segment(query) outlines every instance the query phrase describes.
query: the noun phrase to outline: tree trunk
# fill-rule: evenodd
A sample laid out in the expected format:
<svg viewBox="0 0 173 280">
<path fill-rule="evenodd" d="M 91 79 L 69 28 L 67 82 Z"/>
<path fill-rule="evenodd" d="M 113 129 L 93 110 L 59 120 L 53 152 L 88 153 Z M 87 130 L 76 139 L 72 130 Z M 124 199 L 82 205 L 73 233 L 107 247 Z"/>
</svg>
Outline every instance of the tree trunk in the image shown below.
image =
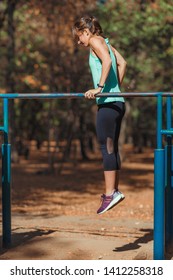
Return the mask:
<svg viewBox="0 0 173 280">
<path fill-rule="evenodd" d="M 85 142 L 86 133 L 85 129 L 84 118 L 82 114 L 79 119 L 80 123 L 80 134 L 79 141 L 80 139 L 80 144 L 82 159 L 84 160 L 88 160 L 88 155 L 87 157 Z"/>
</svg>

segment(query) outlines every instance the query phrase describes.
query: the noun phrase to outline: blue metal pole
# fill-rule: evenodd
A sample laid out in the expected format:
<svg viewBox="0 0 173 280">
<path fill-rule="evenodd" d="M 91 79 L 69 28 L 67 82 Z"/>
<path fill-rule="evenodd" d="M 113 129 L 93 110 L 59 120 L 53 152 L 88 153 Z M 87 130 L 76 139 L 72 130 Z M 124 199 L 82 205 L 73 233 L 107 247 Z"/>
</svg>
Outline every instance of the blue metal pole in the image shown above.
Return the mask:
<svg viewBox="0 0 173 280">
<path fill-rule="evenodd" d="M 166 99 L 167 105 L 166 103 L 167 107 L 167 129 L 171 129 L 172 123 L 172 99 L 170 96 L 166 98 Z"/>
<path fill-rule="evenodd" d="M 157 129 L 156 127 L 157 131 L 157 149 L 162 149 L 162 136 L 161 132 L 162 128 L 162 95 L 158 95 L 157 100 Z"/>
<path fill-rule="evenodd" d="M 157 98 L 157 149 L 155 149 L 154 156 L 154 259 L 157 260 L 161 259 L 160 260 L 164 259 L 165 238 L 164 237 L 164 225 L 165 221 L 164 216 L 164 200 L 165 178 L 165 152 L 163 148 L 162 150 L 162 136 L 161 132 L 162 126 L 162 97 L 160 94 Z"/>
<path fill-rule="evenodd" d="M 2 212 L 3 242 L 3 246 L 4 248 L 8 248 L 11 244 L 11 190 L 10 186 L 11 178 L 11 147 L 9 143 L 8 142 L 8 99 L 4 99 L 3 104 L 3 108 L 4 128 L 4 144 L 2 144 Z"/>
<path fill-rule="evenodd" d="M 57 98 L 64 99 L 69 98 L 67 99 L 76 98 L 82 98 L 84 97 L 84 93 L 62 93 L 58 92 L 60 93 L 12 93 L 0 94 L 0 98 L 17 99 L 44 99 Z M 157 97 L 161 95 L 164 96 L 173 96 L 173 92 L 161 92 L 163 93 L 157 92 L 120 92 L 111 92 L 107 93 L 102 93 L 97 95 L 97 97 L 120 97 L 120 96 L 132 98 L 130 97 Z"/>
<path fill-rule="evenodd" d="M 167 137 L 166 158 L 167 162 L 166 167 L 167 167 L 165 171 L 166 175 L 166 180 L 165 199 L 165 235 L 166 251 L 172 245 L 173 241 L 173 197 L 172 178 L 172 170 L 173 166 L 172 159 L 173 154 L 172 147 L 172 134 L 169 134 L 169 130 L 171 130 L 172 122 L 172 102 L 171 97 L 167 97 L 167 128 L 168 132 Z"/>
<path fill-rule="evenodd" d="M 164 258 L 165 248 L 164 227 L 165 229 L 164 220 L 164 192 L 165 174 L 164 170 L 165 166 L 165 156 L 164 149 L 156 149 L 154 153 L 154 259 L 157 260 L 163 260 Z"/>
<path fill-rule="evenodd" d="M 167 131 L 162 131 L 162 96 L 173 96 L 173 93 L 170 92 L 164 93 L 157 92 L 153 93 L 126 93 L 106 93 L 98 95 L 99 97 L 110 96 L 118 97 L 122 96 L 127 97 L 145 97 L 150 96 L 157 97 L 157 148 L 155 151 L 155 156 L 154 179 L 154 259 L 164 259 L 164 224 L 165 220 L 164 213 L 164 199 L 165 177 L 165 171 L 164 167 L 165 161 L 165 153 L 163 148 L 162 150 L 162 134 L 167 134 Z M 84 93 L 66 93 L 68 94 L 60 93 L 51 93 L 46 94 L 42 93 L 38 94 L 32 94 L 28 93 L 24 94 L 12 93 L 13 94 L 0 94 L 0 98 L 4 98 L 4 103 L 7 104 L 7 108 L 4 104 L 4 141 L 4 145 L 8 145 L 2 148 L 4 156 L 4 160 L 6 167 L 10 167 L 10 147 L 8 143 L 8 97 L 9 98 L 13 99 L 18 98 L 34 99 L 61 98 L 79 98 L 84 97 Z M 10 168 L 7 168 L 7 172 L 4 172 L 3 176 L 4 180 L 4 190 L 6 184 L 8 190 L 8 185 L 10 181 Z M 5 226 L 7 230 L 5 232 L 10 232 L 10 239 L 11 237 L 11 230 L 8 230 L 11 226 L 11 222 L 9 218 L 11 211 L 9 206 L 4 213 L 8 213 L 7 217 L 7 221 L 9 221 L 10 227 Z M 10 198 L 8 195 L 7 199 L 10 202 Z M 8 193 L 10 195 L 10 187 Z M 10 205 L 11 203 L 6 203 Z"/>
<path fill-rule="evenodd" d="M 7 145 L 8 141 L 8 133 L 9 129 L 8 120 L 8 98 L 4 98 L 3 101 L 3 114 L 4 130 L 4 143 L 6 143 Z"/>
</svg>

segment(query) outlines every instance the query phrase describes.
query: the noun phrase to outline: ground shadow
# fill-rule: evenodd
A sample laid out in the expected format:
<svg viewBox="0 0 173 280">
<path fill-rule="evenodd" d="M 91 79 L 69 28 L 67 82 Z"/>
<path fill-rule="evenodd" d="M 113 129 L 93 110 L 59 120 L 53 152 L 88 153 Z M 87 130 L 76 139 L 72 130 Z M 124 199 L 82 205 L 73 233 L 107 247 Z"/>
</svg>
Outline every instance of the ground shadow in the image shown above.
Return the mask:
<svg viewBox="0 0 173 280">
<path fill-rule="evenodd" d="M 142 246 L 139 244 L 143 243 L 141 244 L 147 243 L 152 240 L 153 240 L 153 229 L 140 229 L 140 232 L 144 232 L 144 235 L 138 238 L 133 242 L 126 244 L 120 247 L 117 247 L 112 251 L 116 252 L 120 252 L 132 250 L 138 249 Z"/>
<path fill-rule="evenodd" d="M 15 228 L 12 232 L 12 244 L 7 248 L 3 248 L 2 245 L 2 234 L 0 237 L 0 242 L 1 246 L 0 251 L 0 256 L 1 256 L 11 249 L 15 248 L 27 242 L 32 240 L 33 238 L 42 236 L 46 236 L 54 232 L 54 230 L 50 230 L 34 229 L 34 231 L 27 231 L 21 232 L 19 233 L 14 231 L 20 230 L 20 228 Z M 1 257 L 0 259 L 2 259 Z"/>
<path fill-rule="evenodd" d="M 64 250 L 71 247 L 72 242 L 69 240 L 65 241 L 60 238 L 55 238 L 52 242 L 52 236 L 48 236 L 57 231 L 58 230 L 48 230 L 38 229 L 32 228 L 30 231 L 20 227 L 13 229 L 12 238 L 12 245 L 8 248 L 0 248 L 0 260 L 28 260 L 32 259 L 37 260 L 46 259 L 44 260 L 50 259 L 50 253 L 51 255 L 53 250 L 55 255 L 53 259 L 59 259 L 59 255 L 64 254 L 61 260 L 65 259 L 74 260 L 81 260 L 90 259 L 90 254 L 85 250 L 79 248 Z M 0 241 L 2 244 L 2 236 L 0 236 Z M 36 238 L 40 236 L 42 238 Z M 58 247 L 61 250 L 57 250 Z M 21 232 L 14 232 L 19 231 Z M 23 230 L 23 232 L 20 231 Z"/>
</svg>

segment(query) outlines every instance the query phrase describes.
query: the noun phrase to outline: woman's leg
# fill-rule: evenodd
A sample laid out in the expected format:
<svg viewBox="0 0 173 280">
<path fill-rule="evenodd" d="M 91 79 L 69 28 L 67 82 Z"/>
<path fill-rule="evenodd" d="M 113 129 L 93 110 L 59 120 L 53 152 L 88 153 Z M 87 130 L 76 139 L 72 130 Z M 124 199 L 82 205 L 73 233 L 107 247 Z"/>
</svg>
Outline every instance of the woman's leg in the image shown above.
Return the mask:
<svg viewBox="0 0 173 280">
<path fill-rule="evenodd" d="M 106 195 L 110 195 L 115 191 L 113 190 L 118 190 L 119 178 L 119 170 L 114 170 L 116 171 L 112 170 L 114 171 L 104 171 L 105 185 L 105 193 Z"/>
<path fill-rule="evenodd" d="M 121 122 L 122 118 L 124 114 L 124 104 L 119 106 L 113 106 L 113 108 L 107 107 L 102 107 L 98 110 L 97 119 L 97 124 L 96 126 L 97 130 L 97 134 L 101 149 L 103 157 L 104 174 L 105 180 L 105 195 L 102 196 L 102 206 L 98 209 L 97 213 L 99 214 L 103 213 L 108 210 L 115 206 L 118 202 L 124 199 L 124 195 L 118 191 L 119 176 L 120 162 L 120 158 L 118 150 L 118 141 L 120 132 Z"/>
<path fill-rule="evenodd" d="M 118 148 L 118 141 L 119 137 L 122 118 L 124 114 L 124 104 L 120 102 L 116 102 L 117 105 L 112 105 L 112 107 L 102 107 L 98 110 L 96 127 L 97 129 L 97 135 L 103 157 L 103 162 L 105 182 L 106 194 L 112 193 L 114 189 L 118 190 L 119 174 L 119 170 L 121 166 L 120 158 Z"/>
</svg>

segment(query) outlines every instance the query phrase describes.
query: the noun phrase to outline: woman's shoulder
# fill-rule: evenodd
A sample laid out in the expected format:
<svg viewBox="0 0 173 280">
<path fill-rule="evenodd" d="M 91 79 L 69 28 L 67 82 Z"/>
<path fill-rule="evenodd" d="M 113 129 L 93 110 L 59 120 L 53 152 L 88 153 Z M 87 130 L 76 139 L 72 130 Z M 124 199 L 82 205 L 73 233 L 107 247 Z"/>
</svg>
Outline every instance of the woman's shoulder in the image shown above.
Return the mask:
<svg viewBox="0 0 173 280">
<path fill-rule="evenodd" d="M 97 45 L 106 45 L 104 44 L 108 42 L 105 40 L 109 40 L 106 38 L 106 39 L 101 36 L 93 36 L 90 40 L 91 47 L 92 45 L 93 47 Z"/>
</svg>

